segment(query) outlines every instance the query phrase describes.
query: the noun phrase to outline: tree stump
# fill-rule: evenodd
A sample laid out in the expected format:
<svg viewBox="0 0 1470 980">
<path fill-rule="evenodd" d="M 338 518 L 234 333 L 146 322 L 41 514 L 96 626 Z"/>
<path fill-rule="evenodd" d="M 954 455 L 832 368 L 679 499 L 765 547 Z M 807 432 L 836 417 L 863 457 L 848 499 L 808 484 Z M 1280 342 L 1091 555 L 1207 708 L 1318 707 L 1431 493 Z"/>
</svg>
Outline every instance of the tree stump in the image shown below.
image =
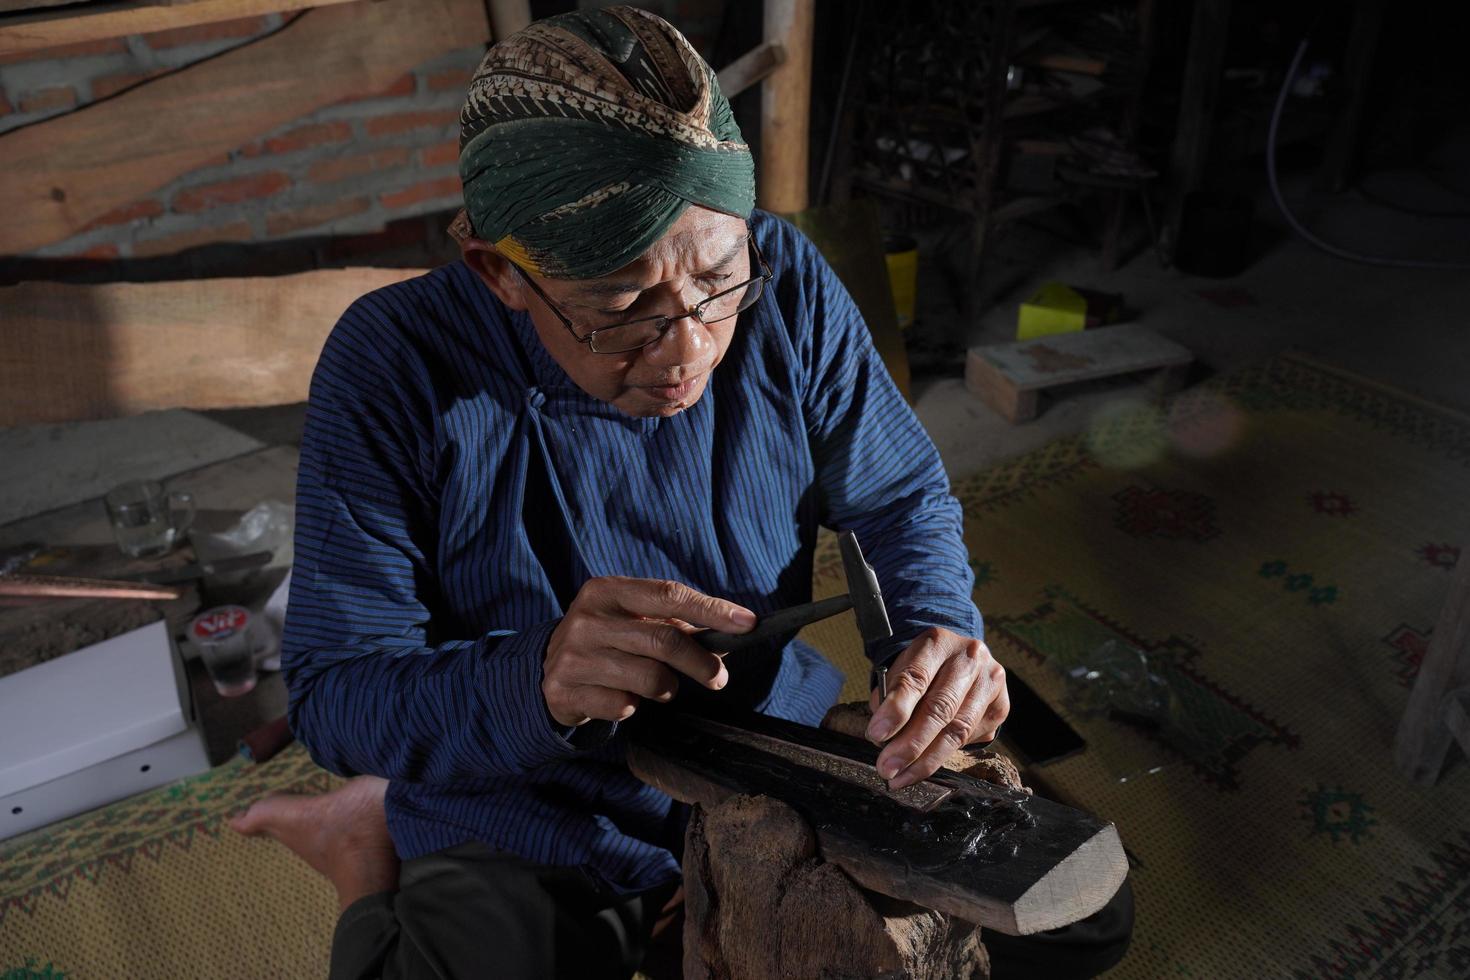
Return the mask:
<svg viewBox="0 0 1470 980">
<path fill-rule="evenodd" d="M 975 925 L 868 892 L 855 885 L 841 870 L 820 860 L 813 831 L 793 808 L 765 796 L 733 796 L 711 809 L 695 805 L 686 836 L 684 863 L 685 915 L 683 943 L 685 980 L 764 980 L 787 977 L 839 980 L 863 978 L 912 978 L 916 980 L 988 980 L 988 959 Z"/>
</svg>

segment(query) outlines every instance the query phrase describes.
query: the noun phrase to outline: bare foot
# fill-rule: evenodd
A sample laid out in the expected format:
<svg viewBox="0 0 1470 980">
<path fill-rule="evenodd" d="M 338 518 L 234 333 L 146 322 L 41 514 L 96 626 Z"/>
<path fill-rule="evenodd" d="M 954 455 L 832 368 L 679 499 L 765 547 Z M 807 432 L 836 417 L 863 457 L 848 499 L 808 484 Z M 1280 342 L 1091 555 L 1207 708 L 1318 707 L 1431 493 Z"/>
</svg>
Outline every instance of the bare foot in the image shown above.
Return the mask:
<svg viewBox="0 0 1470 980">
<path fill-rule="evenodd" d="M 397 889 L 399 862 L 388 831 L 383 801 L 388 782 L 378 777 L 360 775 L 332 792 L 317 796 L 275 794 L 253 804 L 245 813 L 228 821 L 235 831 L 248 836 L 268 836 L 280 842 L 331 882 L 337 890 L 340 908 L 345 909 L 360 897 Z"/>
</svg>

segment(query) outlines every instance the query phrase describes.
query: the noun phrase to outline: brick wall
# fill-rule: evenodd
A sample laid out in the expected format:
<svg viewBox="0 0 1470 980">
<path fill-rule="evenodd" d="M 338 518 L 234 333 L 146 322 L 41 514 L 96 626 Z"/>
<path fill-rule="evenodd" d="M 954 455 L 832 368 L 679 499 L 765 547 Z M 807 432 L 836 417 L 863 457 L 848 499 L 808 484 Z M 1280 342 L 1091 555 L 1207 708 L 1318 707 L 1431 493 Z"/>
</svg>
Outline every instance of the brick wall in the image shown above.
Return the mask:
<svg viewBox="0 0 1470 980">
<path fill-rule="evenodd" d="M 369 92 L 297 119 L 175 180 L 146 197 L 119 207 L 71 238 L 29 253 L 36 258 L 141 259 L 173 254 L 198 245 L 377 232 L 400 219 L 454 208 L 461 198 L 457 169 L 457 118 L 467 82 L 484 51 L 477 45 L 445 54 L 404 75 L 381 92 Z M 291 16 L 275 14 L 0 57 L 0 133 L 71 111 L 280 29 Z"/>
</svg>

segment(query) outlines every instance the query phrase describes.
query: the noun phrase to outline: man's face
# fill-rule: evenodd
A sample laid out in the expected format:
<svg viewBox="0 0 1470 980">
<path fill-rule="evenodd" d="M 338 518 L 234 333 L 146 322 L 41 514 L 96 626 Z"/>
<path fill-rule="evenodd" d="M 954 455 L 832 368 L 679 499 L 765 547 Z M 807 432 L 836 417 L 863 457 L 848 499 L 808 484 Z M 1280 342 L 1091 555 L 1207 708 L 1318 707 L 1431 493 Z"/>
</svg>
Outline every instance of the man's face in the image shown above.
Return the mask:
<svg viewBox="0 0 1470 980">
<path fill-rule="evenodd" d="M 746 221 L 691 205 L 663 237 L 638 259 L 606 276 L 581 280 L 535 278 L 536 283 L 581 336 L 619 322 L 662 315 L 677 317 L 703 300 L 752 277 Z M 641 349 L 620 353 L 597 353 L 575 339 L 544 301 L 508 268 L 500 275 L 472 263 L 504 302 L 513 307 L 527 310 L 545 348 L 580 389 L 634 417 L 669 417 L 697 403 L 729 345 L 739 317 L 705 325 L 692 316 L 675 320 L 661 337 Z"/>
</svg>

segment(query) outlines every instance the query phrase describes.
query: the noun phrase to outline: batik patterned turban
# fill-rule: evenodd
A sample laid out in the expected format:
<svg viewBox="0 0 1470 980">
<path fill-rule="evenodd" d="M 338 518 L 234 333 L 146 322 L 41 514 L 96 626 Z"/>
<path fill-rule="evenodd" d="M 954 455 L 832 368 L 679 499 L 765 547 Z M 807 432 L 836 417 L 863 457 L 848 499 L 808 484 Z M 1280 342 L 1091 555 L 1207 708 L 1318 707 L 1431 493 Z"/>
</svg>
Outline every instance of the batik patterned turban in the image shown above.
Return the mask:
<svg viewBox="0 0 1470 980">
<path fill-rule="evenodd" d="M 520 266 L 551 278 L 587 278 L 606 274 L 637 258 L 668 230 L 690 203 L 746 218 L 754 206 L 754 164 L 712 71 L 677 30 L 660 18 L 637 8 L 617 6 L 597 11 L 569 13 L 540 21 L 492 46 L 471 82 L 461 118 L 460 169 L 469 223 L 475 235 L 490 242 Z"/>
</svg>

